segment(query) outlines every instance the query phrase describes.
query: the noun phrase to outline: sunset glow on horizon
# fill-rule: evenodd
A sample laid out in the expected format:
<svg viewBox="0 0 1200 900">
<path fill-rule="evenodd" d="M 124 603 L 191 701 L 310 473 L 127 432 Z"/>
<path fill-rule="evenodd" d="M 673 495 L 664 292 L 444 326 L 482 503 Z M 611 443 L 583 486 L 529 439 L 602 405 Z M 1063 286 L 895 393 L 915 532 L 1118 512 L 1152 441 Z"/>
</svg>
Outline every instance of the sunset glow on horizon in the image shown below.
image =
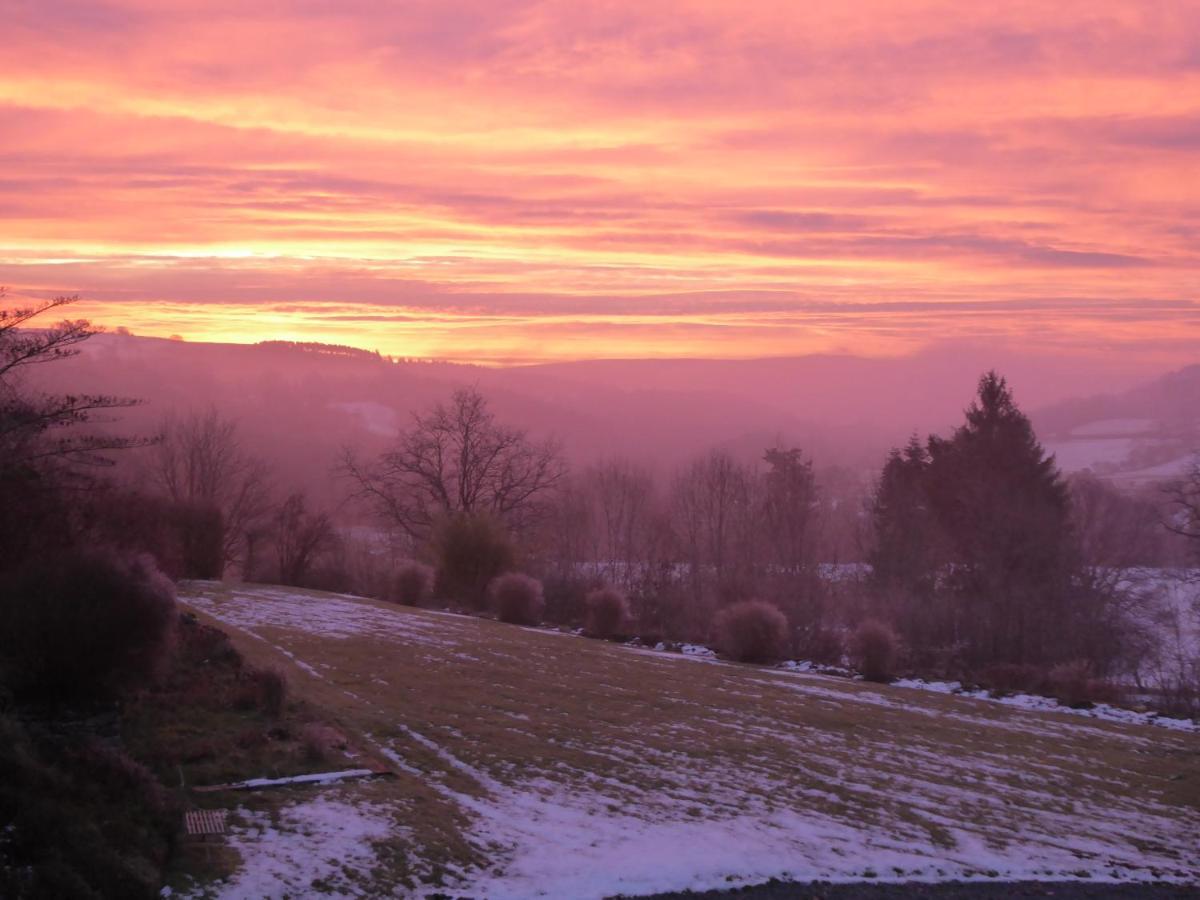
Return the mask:
<svg viewBox="0 0 1200 900">
<path fill-rule="evenodd" d="M 1069 354 L 1123 353 L 1167 366 L 1195 360 L 1200 340 L 1200 6 L 1189 2 L 1013 2 L 994 9 L 948 2 L 857 2 L 819 11 L 797 3 L 637 2 L 300 0 L 288 3 L 162 0 L 0 0 L 7 37 L 0 70 L 4 173 L 0 177 L 0 280 L 15 298 L 82 294 L 77 314 L 140 334 L 235 342 L 281 339 L 351 344 L 396 355 L 501 362 L 610 357 L 751 357 L 833 352 L 888 356 L 951 340 L 987 340 Z"/>
</svg>

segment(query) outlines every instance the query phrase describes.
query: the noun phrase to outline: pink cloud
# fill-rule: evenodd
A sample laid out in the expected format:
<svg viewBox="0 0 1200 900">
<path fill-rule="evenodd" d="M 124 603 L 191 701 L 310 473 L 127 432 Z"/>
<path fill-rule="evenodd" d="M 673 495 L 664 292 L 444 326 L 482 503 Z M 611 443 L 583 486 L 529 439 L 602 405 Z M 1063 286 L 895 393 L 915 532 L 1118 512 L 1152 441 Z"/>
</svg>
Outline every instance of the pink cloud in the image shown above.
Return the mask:
<svg viewBox="0 0 1200 900">
<path fill-rule="evenodd" d="M 488 328 L 498 356 L 542 333 L 570 331 L 576 349 L 625 338 L 646 354 L 693 353 L 700 333 L 738 342 L 737 356 L 777 351 L 776 327 L 812 346 L 904 347 L 982 326 L 1076 345 L 1106 335 L 1148 354 L 1154 327 L 1195 328 L 1194 291 L 1200 266 L 1191 220 L 1199 207 L 1200 13 L 1193 4 L 1132 2 L 980 5 L 872 0 L 833 9 L 770 1 L 737 8 L 712 0 L 666 3 L 466 0 L 261 2 L 150 0 L 44 3 L 20 0 L 6 9 L 11 36 L 0 64 L 0 281 L 33 293 L 64 287 L 95 297 L 98 316 L 170 332 L 218 333 L 211 309 L 263 304 L 315 334 L 334 320 L 345 342 L 398 347 L 412 318 L 468 297 L 438 341 L 447 354 L 472 315 Z M 283 307 L 309 300 L 345 304 L 338 318 Z"/>
</svg>

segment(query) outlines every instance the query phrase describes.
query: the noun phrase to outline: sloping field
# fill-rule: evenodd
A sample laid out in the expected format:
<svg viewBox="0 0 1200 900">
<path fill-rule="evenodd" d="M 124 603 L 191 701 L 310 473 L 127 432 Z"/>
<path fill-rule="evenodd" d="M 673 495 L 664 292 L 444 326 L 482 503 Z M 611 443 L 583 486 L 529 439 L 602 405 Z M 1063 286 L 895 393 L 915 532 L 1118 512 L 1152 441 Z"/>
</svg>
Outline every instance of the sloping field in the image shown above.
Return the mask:
<svg viewBox="0 0 1200 900">
<path fill-rule="evenodd" d="M 399 778 L 235 796 L 244 806 L 232 843 L 242 858 L 239 870 L 209 892 L 229 896 L 425 894 L 441 891 L 454 896 L 582 898 L 744 884 L 775 878 L 801 880 L 1200 880 L 1200 735 L 1011 708 L 988 702 L 637 650 L 562 634 L 294 589 L 200 583 L 180 595 L 194 610 L 224 627 L 249 656 L 287 668 L 293 691 L 329 711 L 338 725 L 395 765 Z"/>
</svg>

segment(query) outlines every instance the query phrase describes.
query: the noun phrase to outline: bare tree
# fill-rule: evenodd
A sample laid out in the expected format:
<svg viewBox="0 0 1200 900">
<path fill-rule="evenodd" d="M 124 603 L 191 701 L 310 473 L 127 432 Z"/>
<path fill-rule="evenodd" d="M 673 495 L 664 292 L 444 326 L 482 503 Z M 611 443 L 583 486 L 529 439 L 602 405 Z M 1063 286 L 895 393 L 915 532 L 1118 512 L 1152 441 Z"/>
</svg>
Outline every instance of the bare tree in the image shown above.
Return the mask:
<svg viewBox="0 0 1200 900">
<path fill-rule="evenodd" d="M 154 474 L 164 492 L 176 503 L 220 510 L 224 531 L 222 543 L 226 564 L 239 560 L 242 540 L 266 514 L 270 505 L 267 464 L 243 451 L 238 435 L 236 423 L 220 416 L 214 408 L 204 412 L 194 412 L 182 418 L 171 416 L 163 421 L 154 464 Z"/>
<path fill-rule="evenodd" d="M 85 320 L 64 321 L 46 328 L 27 328 L 32 319 L 77 301 L 78 297 L 58 297 L 39 304 L 0 310 L 0 468 L 11 472 L 57 459 L 98 464 L 110 463 L 103 451 L 142 445 L 145 441 L 102 434 L 78 427 L 98 423 L 97 412 L 135 406 L 139 401 L 114 396 L 89 394 L 49 395 L 28 389 L 21 377 L 29 366 L 66 359 L 79 353 L 78 345 L 98 332 Z M 4 291 L 0 288 L 0 300 L 4 300 Z"/>
<path fill-rule="evenodd" d="M 1166 527 L 1174 533 L 1188 539 L 1194 547 L 1197 560 L 1200 561 L 1200 453 L 1198 453 L 1184 476 L 1168 486 L 1167 491 L 1172 513 L 1165 522 Z"/>
<path fill-rule="evenodd" d="M 751 533 L 754 506 L 755 482 L 753 472 L 723 451 L 714 450 L 687 466 L 675 479 L 671 495 L 676 531 L 685 555 L 692 584 L 694 602 L 713 600 L 707 587 L 715 581 L 717 597 L 724 600 L 737 599 L 730 592 L 745 593 L 751 590 L 748 569 L 752 560 Z"/>
<path fill-rule="evenodd" d="M 1083 560 L 1089 566 L 1110 568 L 1118 571 L 1137 566 L 1161 565 L 1164 552 L 1161 540 L 1166 537 L 1158 527 L 1161 512 L 1147 497 L 1123 492 L 1088 472 L 1074 474 L 1068 478 L 1073 522 Z"/>
<path fill-rule="evenodd" d="M 304 494 L 299 492 L 290 494 L 274 515 L 275 533 L 275 544 L 281 584 L 302 585 L 320 553 L 332 545 L 336 536 L 328 515 L 323 512 L 309 512 Z"/>
<path fill-rule="evenodd" d="M 578 573 L 577 567 L 580 563 L 596 561 L 599 557 L 598 542 L 593 498 L 586 480 L 582 477 L 567 478 L 557 487 L 545 517 L 540 523 L 535 539 L 536 544 L 560 576 L 571 577 Z"/>
<path fill-rule="evenodd" d="M 614 459 L 593 466 L 585 474 L 584 479 L 593 501 L 596 520 L 598 561 L 605 566 L 608 579 L 629 589 L 637 579 L 637 569 L 643 561 L 650 542 L 648 533 L 655 506 L 655 486 L 650 472 L 627 460 Z"/>
<path fill-rule="evenodd" d="M 475 388 L 455 390 L 449 403 L 439 403 L 430 410 L 414 415 L 411 427 L 401 434 L 394 448 L 369 465 L 361 465 L 349 451 L 343 458 L 343 471 L 357 483 L 360 494 L 372 501 L 380 517 L 418 543 L 427 540 L 436 522 L 450 514 L 489 514 L 517 531 L 533 524 L 546 513 L 546 497 L 566 476 L 566 467 L 558 444 L 552 440 L 533 442 L 524 431 L 497 423 L 485 397 Z"/>
</svg>

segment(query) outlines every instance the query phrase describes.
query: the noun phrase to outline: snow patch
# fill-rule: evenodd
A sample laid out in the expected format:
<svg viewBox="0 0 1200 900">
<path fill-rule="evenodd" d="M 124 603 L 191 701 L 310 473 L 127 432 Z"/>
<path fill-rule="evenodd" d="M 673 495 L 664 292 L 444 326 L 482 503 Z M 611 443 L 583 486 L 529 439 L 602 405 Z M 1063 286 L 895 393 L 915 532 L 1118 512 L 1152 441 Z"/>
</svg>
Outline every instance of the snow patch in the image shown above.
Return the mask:
<svg viewBox="0 0 1200 900">
<path fill-rule="evenodd" d="M 197 591 L 186 598 L 188 603 L 205 613 L 245 631 L 251 631 L 264 626 L 292 629 L 323 638 L 340 639 L 371 634 L 394 634 L 415 644 L 438 648 L 453 648 L 457 645 L 445 623 L 432 621 L 422 615 L 380 608 L 362 599 L 344 595 L 315 596 L 274 587 L 256 586 L 252 588 L 234 588 L 225 597 L 216 592 Z M 191 586 L 203 588 L 203 583 L 193 582 Z"/>
<path fill-rule="evenodd" d="M 281 809 L 274 823 L 268 815 L 242 810 L 237 814 L 246 824 L 233 826 L 227 842 L 242 858 L 240 869 L 230 878 L 188 893 L 183 896 L 227 898 L 233 900 L 250 897 L 268 899 L 315 895 L 346 898 L 373 896 L 368 879 L 377 857 L 372 843 L 396 834 L 397 828 L 387 807 L 364 803 L 355 804 L 327 797 L 320 797 Z"/>
<path fill-rule="evenodd" d="M 1075 708 L 1063 705 L 1053 698 L 1021 693 L 997 696 L 986 690 L 969 690 L 957 682 L 926 681 L 921 679 L 901 679 L 893 682 L 892 686 L 960 696 L 973 699 L 988 701 L 1025 710 L 1064 713 L 1105 721 L 1136 725 L 1152 725 L 1178 731 L 1189 732 L 1200 732 L 1200 724 L 1192 720 L 1163 716 L 1151 711 L 1136 711 L 1101 703 L 1095 704 L 1088 708 Z"/>
</svg>

